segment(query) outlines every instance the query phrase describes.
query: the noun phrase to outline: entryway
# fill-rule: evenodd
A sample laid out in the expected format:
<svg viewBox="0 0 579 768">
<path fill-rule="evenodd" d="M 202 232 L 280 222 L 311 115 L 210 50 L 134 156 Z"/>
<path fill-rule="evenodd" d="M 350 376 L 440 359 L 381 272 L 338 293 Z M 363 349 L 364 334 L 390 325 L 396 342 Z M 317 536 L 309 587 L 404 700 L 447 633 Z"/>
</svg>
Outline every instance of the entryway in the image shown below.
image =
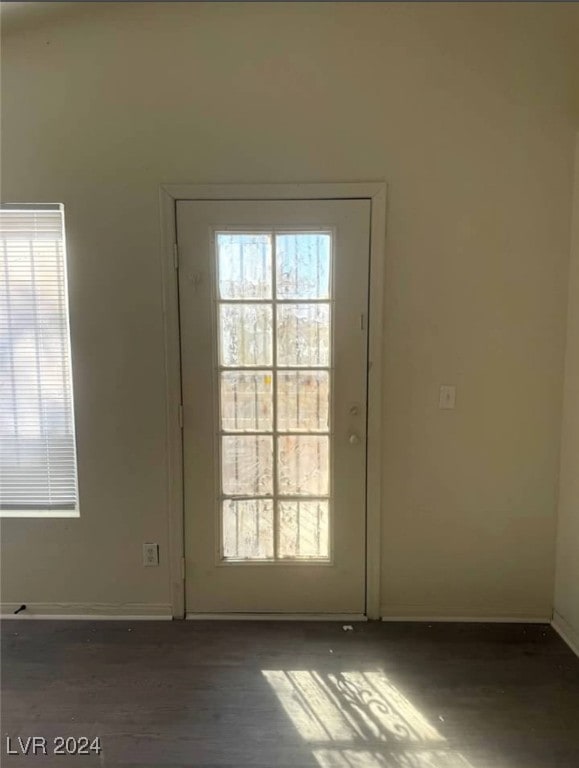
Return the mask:
<svg viewBox="0 0 579 768">
<path fill-rule="evenodd" d="M 174 199 L 175 235 L 178 255 L 177 270 L 182 441 L 182 487 L 185 614 L 190 618 L 230 615 L 363 617 L 367 614 L 368 472 L 369 311 L 373 204 L 371 197 L 332 199 L 272 199 L 269 195 L 261 199 Z"/>
</svg>

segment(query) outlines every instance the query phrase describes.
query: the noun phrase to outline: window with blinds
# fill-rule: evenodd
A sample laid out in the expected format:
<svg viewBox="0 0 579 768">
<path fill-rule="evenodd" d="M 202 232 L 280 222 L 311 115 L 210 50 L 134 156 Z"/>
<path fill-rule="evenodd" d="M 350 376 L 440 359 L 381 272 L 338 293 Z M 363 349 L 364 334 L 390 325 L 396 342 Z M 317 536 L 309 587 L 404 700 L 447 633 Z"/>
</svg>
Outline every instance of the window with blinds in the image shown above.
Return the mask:
<svg viewBox="0 0 579 768">
<path fill-rule="evenodd" d="M 68 309 L 65 244 L 62 205 L 1 205 L 0 210 L 0 516 L 73 516 L 78 514 L 76 459 Z"/>
</svg>

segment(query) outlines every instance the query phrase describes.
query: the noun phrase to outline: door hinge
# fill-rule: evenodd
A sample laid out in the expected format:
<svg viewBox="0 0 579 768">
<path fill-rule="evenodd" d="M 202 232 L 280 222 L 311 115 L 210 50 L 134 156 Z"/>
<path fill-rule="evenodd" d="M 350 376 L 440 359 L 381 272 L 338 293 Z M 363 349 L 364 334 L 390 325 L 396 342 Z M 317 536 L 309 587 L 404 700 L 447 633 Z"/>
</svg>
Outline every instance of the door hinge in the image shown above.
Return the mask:
<svg viewBox="0 0 579 768">
<path fill-rule="evenodd" d="M 179 404 L 178 409 L 178 418 L 179 426 L 182 430 L 183 429 L 184 423 L 184 413 L 183 404 Z"/>
<path fill-rule="evenodd" d="M 365 315 L 363 312 L 360 316 L 360 330 L 364 331 L 365 329 Z"/>
<path fill-rule="evenodd" d="M 186 560 L 185 562 L 185 557 L 182 557 L 181 560 L 181 577 L 184 582 L 185 579 L 185 566 Z"/>
<path fill-rule="evenodd" d="M 173 253 L 174 269 L 177 270 L 179 269 L 179 252 L 178 243 L 175 242 L 173 246 Z"/>
</svg>

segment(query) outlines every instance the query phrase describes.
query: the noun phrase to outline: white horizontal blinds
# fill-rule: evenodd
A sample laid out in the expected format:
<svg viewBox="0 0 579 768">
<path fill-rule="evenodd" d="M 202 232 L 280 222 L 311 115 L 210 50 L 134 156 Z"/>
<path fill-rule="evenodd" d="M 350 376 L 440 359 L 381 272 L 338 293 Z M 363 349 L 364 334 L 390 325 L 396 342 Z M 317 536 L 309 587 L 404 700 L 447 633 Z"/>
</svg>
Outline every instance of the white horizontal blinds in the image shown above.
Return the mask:
<svg viewBox="0 0 579 768">
<path fill-rule="evenodd" d="M 0 510 L 36 510 L 41 513 L 53 510 L 74 510 L 77 505 L 77 487 L 65 254 L 62 211 L 60 206 L 2 206 L 0 212 Z"/>
</svg>

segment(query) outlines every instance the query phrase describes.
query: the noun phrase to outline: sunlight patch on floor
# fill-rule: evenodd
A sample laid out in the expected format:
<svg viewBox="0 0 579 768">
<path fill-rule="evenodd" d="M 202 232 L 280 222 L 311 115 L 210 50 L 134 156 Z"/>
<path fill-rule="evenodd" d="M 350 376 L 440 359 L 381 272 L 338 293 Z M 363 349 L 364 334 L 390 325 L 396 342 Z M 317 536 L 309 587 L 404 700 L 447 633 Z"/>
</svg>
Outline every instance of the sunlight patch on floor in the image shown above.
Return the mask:
<svg viewBox="0 0 579 768">
<path fill-rule="evenodd" d="M 312 747 L 312 752 L 321 768 L 472 768 L 471 764 L 460 754 L 449 747 L 444 738 L 381 671 L 325 673 L 307 670 L 262 670 L 263 674 L 301 737 Z"/>
<path fill-rule="evenodd" d="M 453 751 L 418 749 L 419 750 L 379 751 L 356 750 L 347 748 L 343 749 L 314 750 L 313 753 L 321 768 L 472 768 L 471 764 L 463 758 L 460 754 Z"/>
</svg>

